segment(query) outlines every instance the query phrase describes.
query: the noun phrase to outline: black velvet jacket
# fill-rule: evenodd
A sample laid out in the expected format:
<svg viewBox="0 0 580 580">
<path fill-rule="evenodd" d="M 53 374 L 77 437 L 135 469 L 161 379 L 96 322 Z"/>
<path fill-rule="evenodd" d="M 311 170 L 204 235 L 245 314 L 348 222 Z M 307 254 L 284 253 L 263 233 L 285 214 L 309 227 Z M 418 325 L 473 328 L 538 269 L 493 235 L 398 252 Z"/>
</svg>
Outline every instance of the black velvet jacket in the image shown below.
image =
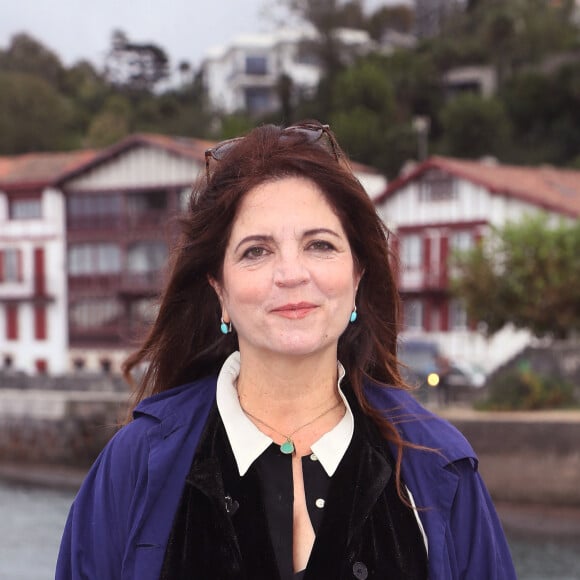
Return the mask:
<svg viewBox="0 0 580 580">
<path fill-rule="evenodd" d="M 352 394 L 347 395 L 356 420 L 353 439 L 331 482 L 323 519 L 303 580 L 381 579 L 398 580 L 423 580 L 427 578 L 427 560 L 425 547 L 414 513 L 397 496 L 391 458 L 387 446 L 375 426 L 360 412 Z M 244 477 L 239 476 L 233 455 L 219 414 L 214 406 L 194 458 L 173 525 L 166 552 L 161 580 L 280 580 L 288 580 L 280 577 L 271 541 L 258 478 L 255 470 L 250 469 Z"/>
</svg>

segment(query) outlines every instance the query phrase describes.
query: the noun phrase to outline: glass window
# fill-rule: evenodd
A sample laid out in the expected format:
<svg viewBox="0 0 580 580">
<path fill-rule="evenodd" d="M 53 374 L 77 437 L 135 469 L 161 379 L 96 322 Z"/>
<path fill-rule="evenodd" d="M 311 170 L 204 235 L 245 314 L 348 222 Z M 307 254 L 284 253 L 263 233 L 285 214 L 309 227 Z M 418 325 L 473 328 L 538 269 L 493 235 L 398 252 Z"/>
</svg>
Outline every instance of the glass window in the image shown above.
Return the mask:
<svg viewBox="0 0 580 580">
<path fill-rule="evenodd" d="M 167 247 L 165 243 L 156 241 L 147 241 L 133 244 L 129 249 L 127 257 L 128 261 L 128 270 L 132 272 L 152 272 L 162 269 L 167 258 Z"/>
<path fill-rule="evenodd" d="M 245 70 L 246 74 L 253 75 L 266 75 L 268 71 L 267 70 L 267 56 L 246 56 L 246 63 Z"/>
<path fill-rule="evenodd" d="M 257 114 L 269 111 L 272 103 L 271 94 L 271 90 L 266 87 L 248 87 L 245 91 L 246 110 L 251 114 Z"/>
<path fill-rule="evenodd" d="M 127 201 L 128 211 L 131 213 L 142 213 L 152 211 L 159 211 L 167 209 L 167 192 L 164 190 L 155 190 L 157 191 L 139 192 L 130 193 L 127 197 Z"/>
<path fill-rule="evenodd" d="M 1 269 L 0 274 L 0 282 L 17 282 L 21 281 L 21 266 L 20 262 L 21 250 L 14 248 L 8 248 L 3 250 L 0 262 Z"/>
<path fill-rule="evenodd" d="M 467 329 L 468 325 L 467 314 L 466 310 L 462 302 L 458 300 L 453 300 L 450 302 L 449 313 L 449 327 L 453 330 L 462 330 Z"/>
<path fill-rule="evenodd" d="M 120 303 L 113 298 L 90 298 L 82 300 L 71 305 L 70 310 L 70 319 L 73 326 L 81 328 L 96 328 L 109 326 L 115 324 L 122 314 L 122 309 Z"/>
<path fill-rule="evenodd" d="M 418 234 L 411 234 L 409 235 L 405 235 L 400 238 L 401 256 L 401 262 L 404 270 L 420 269 L 422 266 L 423 257 L 422 244 L 422 237 Z"/>
<path fill-rule="evenodd" d="M 455 180 L 448 174 L 438 170 L 433 170 L 425 175 L 420 187 L 420 201 L 434 202 L 455 199 L 456 195 Z"/>
<path fill-rule="evenodd" d="M 68 197 L 67 204 L 67 215 L 73 226 L 75 223 L 84 224 L 89 223 L 93 227 L 100 225 L 111 226 L 111 219 L 118 217 L 121 213 L 121 198 L 119 194 L 72 194 Z"/>
<path fill-rule="evenodd" d="M 96 244 L 82 244 L 70 245 L 68 253 L 68 264 L 69 274 L 74 276 L 83 275 L 108 274 L 121 272 L 122 260 L 120 248 L 116 244 L 110 243 L 98 243 Z"/>
<path fill-rule="evenodd" d="M 416 299 L 404 300 L 403 307 L 404 323 L 407 330 L 423 330 L 423 304 L 421 300 Z"/>
<path fill-rule="evenodd" d="M 450 242 L 452 250 L 461 251 L 466 251 L 472 248 L 474 244 L 474 239 L 471 231 L 467 231 L 457 231 L 452 233 L 450 237 Z"/>
<path fill-rule="evenodd" d="M 38 219 L 42 218 L 42 207 L 41 200 L 38 196 L 38 198 L 11 199 L 9 203 L 9 217 L 11 220 L 30 219 Z"/>
</svg>

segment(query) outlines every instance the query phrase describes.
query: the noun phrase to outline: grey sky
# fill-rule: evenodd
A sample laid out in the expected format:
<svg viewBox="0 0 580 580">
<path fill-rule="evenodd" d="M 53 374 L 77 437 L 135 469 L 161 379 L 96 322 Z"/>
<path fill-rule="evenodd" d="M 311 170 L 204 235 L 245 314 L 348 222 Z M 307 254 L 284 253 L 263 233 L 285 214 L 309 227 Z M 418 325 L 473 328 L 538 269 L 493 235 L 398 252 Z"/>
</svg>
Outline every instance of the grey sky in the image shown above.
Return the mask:
<svg viewBox="0 0 580 580">
<path fill-rule="evenodd" d="M 111 32 L 115 29 L 122 29 L 134 42 L 153 42 L 166 50 L 174 68 L 181 60 L 187 60 L 197 67 L 209 47 L 226 44 L 237 35 L 270 30 L 274 25 L 272 18 L 276 13 L 277 0 L 98 0 L 94 2 L 90 0 L 0 0 L 0 48 L 5 49 L 14 33 L 26 31 L 57 53 L 66 66 L 84 57 L 100 67 L 110 44 Z M 384 4 L 409 3 L 409 0 L 365 0 L 365 7 L 370 10 Z"/>
</svg>

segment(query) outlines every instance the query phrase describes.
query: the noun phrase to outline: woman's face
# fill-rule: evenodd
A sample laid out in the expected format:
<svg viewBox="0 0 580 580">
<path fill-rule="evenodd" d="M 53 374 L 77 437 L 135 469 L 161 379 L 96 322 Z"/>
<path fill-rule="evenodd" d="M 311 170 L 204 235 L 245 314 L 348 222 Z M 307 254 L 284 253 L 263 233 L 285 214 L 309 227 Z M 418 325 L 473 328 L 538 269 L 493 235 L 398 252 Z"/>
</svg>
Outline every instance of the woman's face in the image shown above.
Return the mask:
<svg viewBox="0 0 580 580">
<path fill-rule="evenodd" d="M 312 181 L 296 176 L 265 183 L 249 191 L 241 202 L 224 257 L 222 284 L 212 281 L 220 300 L 224 320 L 231 321 L 237 332 L 241 353 L 255 354 L 263 359 L 274 355 L 305 356 L 337 349 L 338 339 L 348 325 L 360 276 L 356 270 L 349 242 L 339 219 L 318 188 Z"/>
</svg>

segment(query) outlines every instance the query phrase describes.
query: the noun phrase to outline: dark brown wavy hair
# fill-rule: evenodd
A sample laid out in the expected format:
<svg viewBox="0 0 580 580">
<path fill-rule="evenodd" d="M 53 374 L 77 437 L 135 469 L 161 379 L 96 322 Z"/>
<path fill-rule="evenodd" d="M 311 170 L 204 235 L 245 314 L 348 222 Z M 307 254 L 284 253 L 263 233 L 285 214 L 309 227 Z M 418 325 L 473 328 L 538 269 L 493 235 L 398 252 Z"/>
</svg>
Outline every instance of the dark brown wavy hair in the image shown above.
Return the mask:
<svg viewBox="0 0 580 580">
<path fill-rule="evenodd" d="M 403 440 L 397 429 L 369 404 L 364 394 L 363 381 L 366 376 L 377 383 L 407 389 L 400 375 L 397 360 L 397 339 L 399 324 L 400 303 L 394 276 L 394 261 L 389 248 L 388 231 L 377 213 L 373 203 L 352 171 L 330 132 L 313 141 L 300 131 L 292 132 L 277 126 L 267 125 L 252 130 L 248 135 L 229 144 L 226 154 L 220 160 L 210 159 L 211 172 L 194 186 L 188 210 L 181 220 L 182 230 L 181 237 L 172 252 L 168 282 L 162 294 L 158 315 L 142 346 L 128 358 L 123 367 L 125 376 L 129 381 L 135 367 L 145 366 L 145 370 L 134 395 L 134 405 L 146 397 L 211 374 L 217 374 L 225 360 L 238 346 L 236 330 L 225 336 L 219 331 L 221 311 L 216 294 L 208 281 L 208 275 L 221 282 L 224 256 L 237 211 L 245 194 L 260 184 L 287 177 L 305 177 L 316 184 L 338 216 L 347 235 L 358 271 L 364 272 L 358 288 L 357 301 L 358 318 L 356 324 L 349 324 L 339 340 L 338 355 L 363 412 L 372 418 L 386 438 L 398 447 L 396 473 L 400 484 L 400 464 L 403 448 L 410 445 Z M 328 137 L 335 148 L 324 147 Z"/>
</svg>

